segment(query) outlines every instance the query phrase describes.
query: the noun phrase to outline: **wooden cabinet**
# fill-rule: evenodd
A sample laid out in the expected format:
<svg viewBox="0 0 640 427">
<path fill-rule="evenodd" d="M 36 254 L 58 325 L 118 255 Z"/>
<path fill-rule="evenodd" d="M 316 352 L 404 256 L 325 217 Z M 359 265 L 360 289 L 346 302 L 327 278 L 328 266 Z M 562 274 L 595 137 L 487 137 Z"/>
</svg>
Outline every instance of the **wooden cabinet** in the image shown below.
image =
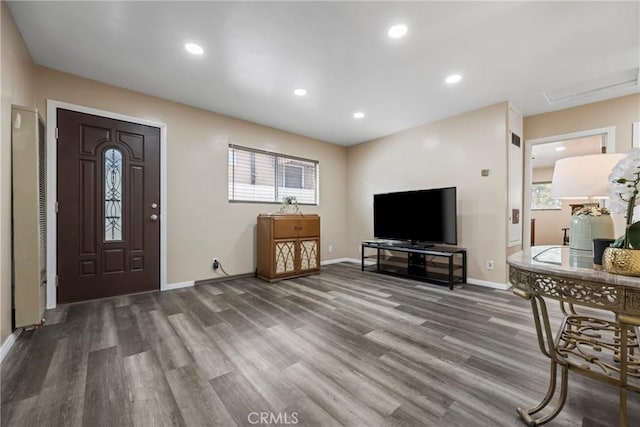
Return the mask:
<svg viewBox="0 0 640 427">
<path fill-rule="evenodd" d="M 287 278 L 311 274 L 320 272 L 320 217 L 315 214 L 304 215 L 298 214 L 259 214 L 257 222 L 257 277 L 271 282 Z"/>
</svg>

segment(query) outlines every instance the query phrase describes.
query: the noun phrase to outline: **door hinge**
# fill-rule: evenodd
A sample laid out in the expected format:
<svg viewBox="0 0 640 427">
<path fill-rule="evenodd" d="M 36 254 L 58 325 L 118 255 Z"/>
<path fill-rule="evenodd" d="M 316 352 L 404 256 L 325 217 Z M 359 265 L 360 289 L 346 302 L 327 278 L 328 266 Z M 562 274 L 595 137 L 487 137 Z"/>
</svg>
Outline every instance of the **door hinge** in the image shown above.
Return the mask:
<svg viewBox="0 0 640 427">
<path fill-rule="evenodd" d="M 55 129 L 55 139 L 58 139 L 59 135 L 59 132 L 57 126 Z"/>
<path fill-rule="evenodd" d="M 57 200 L 55 203 L 55 213 L 58 213 L 59 209 L 59 203 Z"/>
<path fill-rule="evenodd" d="M 59 285 L 59 278 L 56 274 L 55 279 L 55 283 L 56 289 Z"/>
</svg>

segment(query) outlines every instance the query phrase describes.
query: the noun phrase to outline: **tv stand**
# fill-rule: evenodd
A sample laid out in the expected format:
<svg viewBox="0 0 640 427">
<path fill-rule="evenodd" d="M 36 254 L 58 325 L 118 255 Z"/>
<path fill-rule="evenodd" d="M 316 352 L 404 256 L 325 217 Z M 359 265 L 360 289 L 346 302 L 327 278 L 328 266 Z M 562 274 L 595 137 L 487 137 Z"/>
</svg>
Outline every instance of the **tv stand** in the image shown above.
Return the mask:
<svg viewBox="0 0 640 427">
<path fill-rule="evenodd" d="M 368 268 L 374 267 L 376 272 L 414 279 L 432 283 L 448 285 L 451 290 L 455 283 L 466 283 L 467 277 L 466 249 L 462 248 L 432 245 L 425 245 L 408 243 L 398 243 L 366 241 L 361 244 L 361 270 L 364 271 Z M 365 259 L 376 258 L 376 263 L 370 266 L 365 265 Z M 366 250 L 375 250 L 375 254 L 367 254 Z"/>
</svg>

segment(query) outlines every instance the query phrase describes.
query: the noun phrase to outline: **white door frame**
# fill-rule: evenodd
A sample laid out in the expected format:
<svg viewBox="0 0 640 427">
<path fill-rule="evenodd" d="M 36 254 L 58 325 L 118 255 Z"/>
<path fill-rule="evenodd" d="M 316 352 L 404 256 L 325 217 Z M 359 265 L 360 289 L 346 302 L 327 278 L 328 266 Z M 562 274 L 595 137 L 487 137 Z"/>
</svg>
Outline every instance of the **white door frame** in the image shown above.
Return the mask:
<svg viewBox="0 0 640 427">
<path fill-rule="evenodd" d="M 46 128 L 47 144 L 47 162 L 46 166 L 47 180 L 47 187 L 46 191 L 47 205 L 47 292 L 46 305 L 47 309 L 55 308 L 57 304 L 57 220 L 56 215 L 57 187 L 57 145 L 56 141 L 57 117 L 57 109 L 61 108 L 83 113 L 160 128 L 161 132 L 160 143 L 160 243 L 160 290 L 169 289 L 167 282 L 167 157 L 167 127 L 165 123 L 157 122 L 135 117 L 58 101 L 47 99 L 47 124 Z"/>
<path fill-rule="evenodd" d="M 531 248 L 531 229 L 530 225 L 531 219 L 531 198 L 532 172 L 532 149 L 534 145 L 549 143 L 565 140 L 581 138 L 599 135 L 604 135 L 604 142 L 607 153 L 615 153 L 615 136 L 616 126 L 607 127 L 569 133 L 528 140 L 525 141 L 524 178 L 524 193 L 523 232 L 524 236 L 523 249 Z"/>
</svg>

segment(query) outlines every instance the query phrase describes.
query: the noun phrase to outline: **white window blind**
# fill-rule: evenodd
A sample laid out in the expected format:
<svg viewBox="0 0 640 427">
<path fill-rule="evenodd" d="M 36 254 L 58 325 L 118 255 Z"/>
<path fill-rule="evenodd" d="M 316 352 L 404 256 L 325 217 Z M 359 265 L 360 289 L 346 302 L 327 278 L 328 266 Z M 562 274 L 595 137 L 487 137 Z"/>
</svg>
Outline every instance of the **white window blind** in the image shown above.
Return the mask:
<svg viewBox="0 0 640 427">
<path fill-rule="evenodd" d="M 295 196 L 299 204 L 318 205 L 318 178 L 319 170 L 317 161 L 279 154 L 229 144 L 228 201 L 241 202 L 251 202 L 280 203 L 285 196 Z"/>
</svg>

